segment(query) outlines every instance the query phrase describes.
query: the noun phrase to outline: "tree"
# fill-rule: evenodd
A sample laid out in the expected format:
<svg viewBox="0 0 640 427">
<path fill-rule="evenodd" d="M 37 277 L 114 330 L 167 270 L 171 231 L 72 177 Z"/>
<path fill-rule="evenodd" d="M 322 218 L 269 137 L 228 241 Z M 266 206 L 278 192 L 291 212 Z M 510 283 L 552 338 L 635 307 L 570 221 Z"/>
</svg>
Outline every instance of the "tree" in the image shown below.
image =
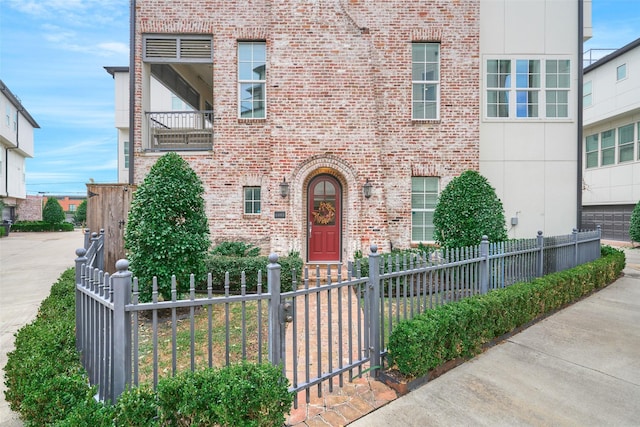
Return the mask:
<svg viewBox="0 0 640 427">
<path fill-rule="evenodd" d="M 78 207 L 74 214 L 74 220 L 76 224 L 82 224 L 86 222 L 87 210 L 87 201 L 85 198 Z"/>
<path fill-rule="evenodd" d="M 507 236 L 503 206 L 494 189 L 485 178 L 476 171 L 468 170 L 452 180 L 442 192 L 438 200 L 434 214 L 434 235 L 436 242 L 445 247 L 463 247 L 479 244 L 483 235 L 487 235 L 490 241 L 496 242 L 506 240 Z"/>
<path fill-rule="evenodd" d="M 158 290 L 165 299 L 171 299 L 171 275 L 176 276 L 178 294 L 189 290 L 190 274 L 194 274 L 196 281 L 204 280 L 206 270 L 205 261 L 210 244 L 208 225 L 202 196 L 204 192 L 202 182 L 184 159 L 175 153 L 169 153 L 158 159 L 134 195 L 125 232 L 125 246 L 131 270 L 139 280 L 140 301 L 150 301 L 152 290 L 152 278 L 156 275 L 158 282 Z"/>
<path fill-rule="evenodd" d="M 47 201 L 43 209 L 42 215 L 43 221 L 52 224 L 59 224 L 65 221 L 65 214 L 60 204 L 56 198 L 50 197 Z"/>
<path fill-rule="evenodd" d="M 629 232 L 631 241 L 640 242 L 640 200 L 636 205 L 631 215 Z"/>
</svg>

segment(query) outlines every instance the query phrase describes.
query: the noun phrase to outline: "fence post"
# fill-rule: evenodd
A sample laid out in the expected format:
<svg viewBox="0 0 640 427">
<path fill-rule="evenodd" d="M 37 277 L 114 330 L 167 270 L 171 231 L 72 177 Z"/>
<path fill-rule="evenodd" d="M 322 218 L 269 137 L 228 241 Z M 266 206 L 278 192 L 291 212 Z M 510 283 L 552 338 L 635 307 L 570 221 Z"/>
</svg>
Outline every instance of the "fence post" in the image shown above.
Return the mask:
<svg viewBox="0 0 640 427">
<path fill-rule="evenodd" d="M 573 263 L 572 268 L 578 266 L 578 231 L 575 227 L 572 232 L 574 244 L 574 252 Z"/>
<path fill-rule="evenodd" d="M 483 235 L 480 245 L 480 255 L 481 259 L 479 267 L 480 281 L 480 294 L 487 294 L 489 290 L 489 243 L 487 235 Z"/>
<path fill-rule="evenodd" d="M 269 332 L 268 336 L 269 344 L 269 361 L 274 365 L 279 365 L 281 361 L 281 330 L 280 326 L 281 322 L 280 316 L 281 296 L 281 266 L 277 263 L 278 259 L 278 255 L 272 252 L 268 258 L 269 262 L 267 269 L 267 284 L 270 295 L 269 304 L 269 317 L 268 322 Z"/>
<path fill-rule="evenodd" d="M 98 247 L 96 253 L 97 261 L 97 265 L 96 265 L 98 269 L 104 271 L 104 257 L 105 235 L 105 230 L 101 228 L 98 238 Z"/>
<path fill-rule="evenodd" d="M 538 252 L 537 269 L 536 276 L 541 278 L 544 274 L 544 242 L 543 233 L 540 229 L 537 233 L 537 244 Z"/>
<path fill-rule="evenodd" d="M 87 249 L 89 248 L 91 241 L 91 233 L 89 229 L 88 228 L 84 228 L 83 230 L 84 244 L 84 248 Z"/>
<path fill-rule="evenodd" d="M 82 312 L 82 293 L 77 287 L 82 283 L 83 265 L 87 263 L 87 257 L 85 256 L 87 251 L 85 248 L 78 248 L 75 253 L 77 257 L 75 260 L 75 308 L 76 326 L 75 330 L 76 344 L 76 349 L 82 356 L 82 329 L 83 325 Z"/>
<path fill-rule="evenodd" d="M 113 292 L 113 319 L 112 340 L 113 348 L 112 371 L 112 393 L 111 400 L 114 404 L 120 395 L 131 382 L 131 313 L 124 308 L 131 302 L 131 273 L 128 269 L 129 264 L 127 260 L 122 259 L 116 262 L 116 272 L 111 277 L 111 284 Z"/>
<path fill-rule="evenodd" d="M 381 360 L 380 356 L 381 352 L 380 315 L 380 267 L 380 256 L 377 245 L 373 244 L 370 246 L 369 265 L 369 311 L 368 315 L 369 325 L 370 356 L 372 376 L 377 379 L 381 364 Z"/>
</svg>

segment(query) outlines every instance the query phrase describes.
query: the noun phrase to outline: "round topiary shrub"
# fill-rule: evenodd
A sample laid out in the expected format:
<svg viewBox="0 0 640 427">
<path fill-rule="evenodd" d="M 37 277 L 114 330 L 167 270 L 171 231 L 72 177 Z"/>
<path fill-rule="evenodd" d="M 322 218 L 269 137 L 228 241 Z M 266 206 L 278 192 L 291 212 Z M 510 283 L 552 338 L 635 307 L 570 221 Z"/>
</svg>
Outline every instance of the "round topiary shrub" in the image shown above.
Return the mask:
<svg viewBox="0 0 640 427">
<path fill-rule="evenodd" d="M 490 241 L 495 242 L 507 240 L 507 234 L 503 206 L 494 189 L 485 178 L 476 171 L 468 170 L 452 180 L 442 192 L 438 200 L 434 214 L 434 236 L 437 243 L 444 247 L 452 248 L 470 246 L 479 244 L 483 235 L 487 235 Z"/>
</svg>

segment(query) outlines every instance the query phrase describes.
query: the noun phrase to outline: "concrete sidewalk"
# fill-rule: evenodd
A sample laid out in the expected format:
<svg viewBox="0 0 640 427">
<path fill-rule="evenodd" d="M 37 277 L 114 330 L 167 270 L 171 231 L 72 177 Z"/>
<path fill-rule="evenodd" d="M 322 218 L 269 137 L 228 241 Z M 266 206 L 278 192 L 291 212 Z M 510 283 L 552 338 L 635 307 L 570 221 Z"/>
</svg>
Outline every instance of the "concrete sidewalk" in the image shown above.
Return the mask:
<svg viewBox="0 0 640 427">
<path fill-rule="evenodd" d="M 538 323 L 429 383 L 350 424 L 353 427 L 398 426 L 514 426 L 518 425 L 537 426 L 640 426 L 640 249 L 625 249 L 627 260 L 624 276 L 608 287 Z"/>
<path fill-rule="evenodd" d="M 72 232 L 22 233 L 11 232 L 7 237 L 0 238 L 0 365 L 2 369 L 2 380 L 0 384 L 0 427 L 22 426 L 16 413 L 12 412 L 4 398 L 5 387 L 4 382 L 4 370 L 7 360 L 7 353 L 14 348 L 14 333 L 23 326 L 34 319 L 41 301 L 49 295 L 51 286 L 65 270 L 74 266 L 75 250 L 83 246 L 84 238 L 80 229 Z"/>
</svg>

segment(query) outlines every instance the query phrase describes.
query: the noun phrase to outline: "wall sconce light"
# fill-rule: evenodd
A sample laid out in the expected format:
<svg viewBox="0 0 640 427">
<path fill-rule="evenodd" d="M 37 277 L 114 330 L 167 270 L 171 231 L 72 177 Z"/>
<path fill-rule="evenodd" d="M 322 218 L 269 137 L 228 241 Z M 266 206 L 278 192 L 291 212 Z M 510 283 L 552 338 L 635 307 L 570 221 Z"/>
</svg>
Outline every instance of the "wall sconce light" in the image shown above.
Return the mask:
<svg viewBox="0 0 640 427">
<path fill-rule="evenodd" d="M 372 185 L 367 178 L 365 183 L 363 186 L 363 194 L 365 198 L 369 199 L 372 195 Z"/>
<path fill-rule="evenodd" d="M 285 178 L 283 176 L 283 180 L 279 185 L 280 191 L 280 195 L 284 198 L 288 196 L 289 192 L 289 184 L 287 183 Z"/>
</svg>

